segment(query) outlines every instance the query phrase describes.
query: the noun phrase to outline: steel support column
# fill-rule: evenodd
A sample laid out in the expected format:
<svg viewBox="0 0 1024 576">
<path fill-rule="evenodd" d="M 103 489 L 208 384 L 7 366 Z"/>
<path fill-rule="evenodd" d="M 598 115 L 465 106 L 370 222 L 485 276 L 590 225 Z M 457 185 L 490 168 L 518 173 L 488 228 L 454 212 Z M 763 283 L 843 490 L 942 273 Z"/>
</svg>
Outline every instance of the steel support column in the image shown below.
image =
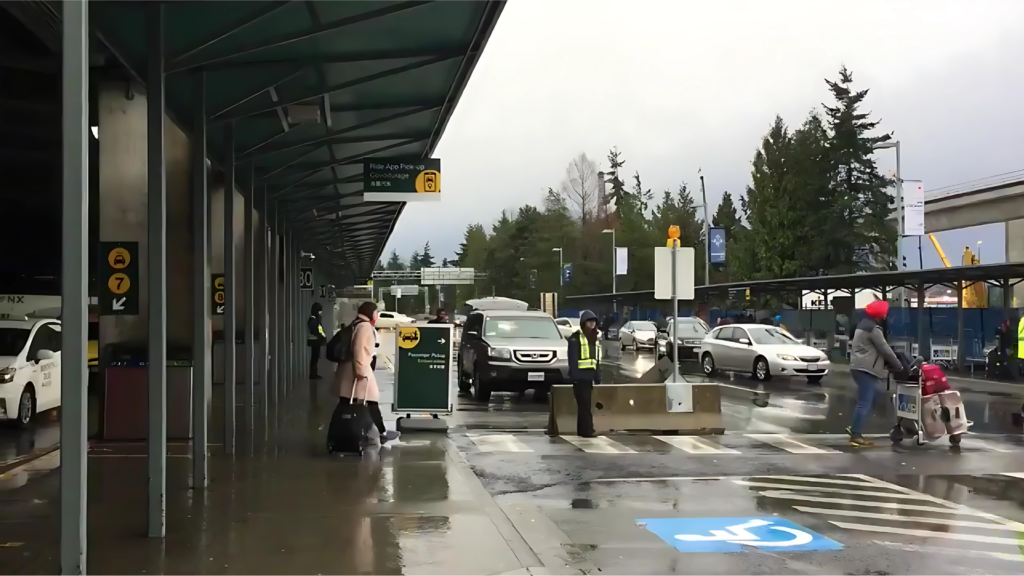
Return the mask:
<svg viewBox="0 0 1024 576">
<path fill-rule="evenodd" d="M 269 287 L 268 276 L 268 211 L 266 199 L 266 186 L 261 184 L 257 197 L 258 221 L 255 235 L 256 247 L 257 270 L 261 273 L 256 279 L 257 320 L 256 324 L 259 328 L 261 344 L 256 363 L 261 389 L 261 411 L 263 415 L 263 428 L 266 435 L 269 378 L 268 373 L 269 338 L 268 315 L 268 293 Z"/>
<path fill-rule="evenodd" d="M 193 428 L 192 457 L 193 461 L 192 488 L 204 488 L 208 486 L 208 433 L 209 381 L 211 377 L 211 368 L 208 362 L 211 343 L 209 330 L 210 268 L 209 264 L 208 201 L 208 175 L 206 165 L 206 146 L 205 73 L 198 73 L 197 78 L 197 93 L 192 142 L 193 168 L 193 323 L 192 424 Z"/>
<path fill-rule="evenodd" d="M 153 3 L 146 6 L 147 12 L 146 31 L 148 46 L 147 78 L 148 230 L 147 236 L 148 248 L 148 376 L 148 533 L 150 537 L 162 538 L 165 534 L 166 463 L 167 438 L 166 431 L 166 371 L 167 361 L 166 338 L 166 188 L 164 146 L 165 89 L 164 82 L 164 8 L 162 3 Z"/>
<path fill-rule="evenodd" d="M 223 256 L 225 283 L 225 309 L 223 319 L 223 328 L 224 402 L 224 452 L 228 455 L 234 454 L 235 444 L 236 358 L 237 288 L 237 278 L 234 254 L 234 200 L 235 178 L 234 135 L 234 124 L 230 121 L 225 127 L 225 149 L 224 222 Z"/>
<path fill-rule="evenodd" d="M 925 343 L 926 335 L 927 308 L 925 307 L 926 287 L 922 283 L 918 288 L 918 298 L 917 302 L 918 314 L 918 355 L 926 360 L 930 360 L 930 342 Z"/>
<path fill-rule="evenodd" d="M 63 12 L 62 127 L 63 156 L 62 209 L 62 357 L 64 364 L 61 371 L 62 420 L 60 431 L 61 453 L 60 480 L 60 562 L 62 574 L 85 574 L 87 542 L 87 393 L 88 373 L 87 360 L 89 209 L 88 146 L 89 121 L 89 37 L 88 2 L 84 1 L 65 4 Z"/>
<path fill-rule="evenodd" d="M 272 384 L 271 399 L 276 410 L 278 403 L 278 390 L 280 378 L 280 335 L 279 328 L 280 324 L 279 301 L 280 253 L 280 231 L 276 203 L 268 220 L 272 225 L 270 237 L 270 260 L 269 275 L 270 317 L 271 339 L 269 377 Z"/>
<path fill-rule="evenodd" d="M 244 221 L 243 243 L 244 277 L 242 282 L 243 296 L 245 311 L 243 344 L 244 348 L 244 427 L 246 436 L 251 439 L 254 420 L 253 415 L 255 362 L 255 342 L 256 316 L 254 290 L 255 275 L 254 268 L 254 228 L 253 215 L 255 208 L 255 169 L 251 170 L 248 194 L 243 195 Z"/>
<path fill-rule="evenodd" d="M 956 282 L 957 296 L 957 321 L 958 325 L 957 332 L 957 353 L 955 359 L 957 363 L 957 369 L 962 373 L 964 369 L 966 354 L 966 348 L 964 338 L 964 288 L 974 283 L 968 284 L 961 280 Z"/>
<path fill-rule="evenodd" d="M 289 235 L 285 219 L 282 219 L 281 239 L 282 249 L 281 304 L 281 384 L 283 396 L 287 396 L 290 384 L 289 363 L 290 318 L 291 318 L 288 304 L 289 300 L 288 281 L 291 263 Z"/>
</svg>

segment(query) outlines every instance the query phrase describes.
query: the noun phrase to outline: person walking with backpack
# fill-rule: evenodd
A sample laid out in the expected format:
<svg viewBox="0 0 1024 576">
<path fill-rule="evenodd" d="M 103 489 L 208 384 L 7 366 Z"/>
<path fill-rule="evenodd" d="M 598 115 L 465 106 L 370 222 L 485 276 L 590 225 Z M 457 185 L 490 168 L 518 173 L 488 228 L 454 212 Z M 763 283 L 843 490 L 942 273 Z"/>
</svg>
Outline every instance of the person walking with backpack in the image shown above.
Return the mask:
<svg viewBox="0 0 1024 576">
<path fill-rule="evenodd" d="M 569 372 L 577 405 L 577 436 L 592 438 L 595 434 L 591 404 L 593 385 L 601 383 L 600 365 L 601 355 L 601 343 L 598 337 L 598 320 L 596 315 L 588 310 L 582 310 L 580 318 L 580 328 L 568 337 L 568 354 Z"/>
<path fill-rule="evenodd" d="M 321 347 L 326 344 L 326 337 L 322 325 L 322 305 L 318 302 L 314 302 L 311 307 L 310 317 L 307 321 L 307 326 L 308 332 L 307 341 L 308 345 L 311 349 L 309 371 L 309 376 L 311 380 L 318 380 L 322 378 L 318 373 L 318 369 Z"/>
<path fill-rule="evenodd" d="M 888 313 L 889 305 L 887 301 L 874 301 L 865 308 L 865 316 L 858 324 L 854 333 L 851 350 L 851 374 L 858 388 L 857 401 L 851 425 L 847 429 L 853 446 L 870 446 L 874 443 L 863 436 L 863 423 L 871 407 L 876 390 L 887 378 L 890 371 L 900 372 L 904 368 L 897 356 L 885 340 L 881 326 Z"/>
<path fill-rule="evenodd" d="M 379 407 L 379 390 L 374 372 L 377 341 L 375 324 L 378 316 L 376 303 L 367 300 L 359 306 L 356 318 L 353 323 L 338 333 L 337 338 L 341 339 L 350 336 L 350 344 L 347 350 L 332 338 L 329 360 L 334 357 L 338 362 L 335 377 L 339 392 L 339 406 L 347 406 L 355 399 L 365 399 L 368 412 L 377 431 L 381 444 L 398 437 L 397 433 L 387 431 Z M 339 359 L 337 348 L 342 348 Z"/>
</svg>

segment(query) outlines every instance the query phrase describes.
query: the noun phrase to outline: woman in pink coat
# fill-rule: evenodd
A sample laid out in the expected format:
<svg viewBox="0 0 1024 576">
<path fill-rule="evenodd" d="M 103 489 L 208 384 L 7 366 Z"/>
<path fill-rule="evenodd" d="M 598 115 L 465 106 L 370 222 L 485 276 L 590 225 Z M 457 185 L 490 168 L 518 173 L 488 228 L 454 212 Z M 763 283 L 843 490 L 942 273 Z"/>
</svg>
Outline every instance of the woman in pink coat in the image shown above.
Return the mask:
<svg viewBox="0 0 1024 576">
<path fill-rule="evenodd" d="M 347 404 L 353 397 L 366 400 L 368 410 L 381 437 L 381 442 L 386 442 L 388 439 L 379 406 L 379 391 L 372 365 L 376 346 L 375 329 L 374 325 L 377 320 L 377 305 L 369 300 L 362 303 L 358 309 L 358 314 L 353 326 L 351 351 L 352 361 L 337 364 L 335 382 L 338 386 L 340 403 Z"/>
</svg>

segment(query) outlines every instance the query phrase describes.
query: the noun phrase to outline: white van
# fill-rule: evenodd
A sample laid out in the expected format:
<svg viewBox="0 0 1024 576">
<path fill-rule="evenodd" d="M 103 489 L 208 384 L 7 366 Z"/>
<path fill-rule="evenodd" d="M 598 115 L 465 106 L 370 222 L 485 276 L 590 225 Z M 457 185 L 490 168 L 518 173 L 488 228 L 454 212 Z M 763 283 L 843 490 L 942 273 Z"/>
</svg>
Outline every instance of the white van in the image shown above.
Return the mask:
<svg viewBox="0 0 1024 576">
<path fill-rule="evenodd" d="M 14 421 L 21 426 L 28 426 L 37 413 L 59 407 L 61 403 L 61 323 L 57 319 L 47 319 L 0 320 L 0 420 Z"/>
</svg>

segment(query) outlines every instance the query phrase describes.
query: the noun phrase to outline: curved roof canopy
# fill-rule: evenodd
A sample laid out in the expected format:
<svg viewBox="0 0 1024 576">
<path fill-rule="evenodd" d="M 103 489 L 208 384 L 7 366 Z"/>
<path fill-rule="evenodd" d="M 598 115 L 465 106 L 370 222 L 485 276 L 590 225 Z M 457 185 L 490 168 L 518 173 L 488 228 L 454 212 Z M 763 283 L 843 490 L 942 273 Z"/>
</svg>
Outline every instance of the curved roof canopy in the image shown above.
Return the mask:
<svg viewBox="0 0 1024 576">
<path fill-rule="evenodd" d="M 167 111 L 186 132 L 193 125 L 200 75 L 205 73 L 208 144 L 210 159 L 221 165 L 227 156 L 224 141 L 225 127 L 233 123 L 237 181 L 240 188 L 265 185 L 268 200 L 292 223 L 302 248 L 330 264 L 336 284 L 368 278 L 405 203 L 369 203 L 362 200 L 362 159 L 369 157 L 429 157 L 435 148 L 504 5 L 504 1 L 289 1 L 201 1 L 164 3 Z M 93 2 L 91 19 L 98 36 L 140 81 L 145 77 L 147 54 L 145 12 L 148 2 Z"/>
</svg>

